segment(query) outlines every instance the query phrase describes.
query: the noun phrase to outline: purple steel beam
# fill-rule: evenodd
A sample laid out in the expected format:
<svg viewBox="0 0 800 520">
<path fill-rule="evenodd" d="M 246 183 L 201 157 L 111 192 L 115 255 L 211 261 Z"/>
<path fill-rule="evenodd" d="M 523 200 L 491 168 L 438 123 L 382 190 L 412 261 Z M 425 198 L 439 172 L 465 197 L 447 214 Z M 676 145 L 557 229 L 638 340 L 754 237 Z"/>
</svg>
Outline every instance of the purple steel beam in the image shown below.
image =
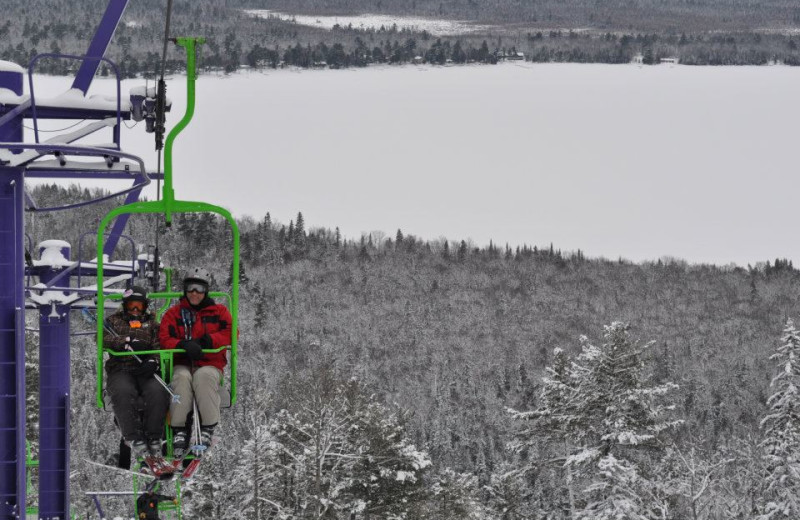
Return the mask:
<svg viewBox="0 0 800 520">
<path fill-rule="evenodd" d="M 14 123 L 21 119 L 20 117 L 30 105 L 29 101 L 26 102 L 5 114 L 0 120 L 0 141 L 17 142 L 21 142 L 23 137 L 22 132 L 22 126 Z M 2 80 L 0 80 L 0 85 L 3 85 Z"/>
<path fill-rule="evenodd" d="M 25 386 L 24 267 L 24 170 L 19 168 L 5 168 L 0 165 L 0 520 L 17 519 L 24 515 L 26 499 L 25 402 Z M 22 94 L 22 72 L 7 66 L 0 76 L 0 88 L 8 88 L 18 95 Z M 22 139 L 22 117 L 4 118 L 0 124 L 0 135 Z"/>
<path fill-rule="evenodd" d="M 82 108 L 75 108 L 37 105 L 36 110 L 36 117 L 39 119 L 78 119 L 95 120 L 104 119 L 108 117 L 116 117 L 118 111 L 114 110 Z M 26 118 L 33 118 L 30 100 L 26 100 L 23 104 L 17 106 L 7 105 L 0 109 L 1 118 L 0 123 L 5 122 L 7 117 L 10 120 L 20 115 Z M 120 114 L 122 119 L 130 119 L 130 109 L 128 104 L 121 104 Z"/>
<path fill-rule="evenodd" d="M 52 53 L 45 53 L 34 56 L 29 63 L 28 70 L 31 107 L 31 116 L 33 120 L 33 128 L 36 143 L 39 143 L 38 117 L 34 91 L 34 68 L 38 61 L 45 58 L 74 59 L 83 59 L 83 65 L 87 62 L 86 56 Z M 118 149 L 120 148 L 119 135 L 119 130 L 121 122 L 121 90 L 119 69 L 115 63 L 104 57 L 102 55 L 90 61 L 103 61 L 109 64 L 112 68 L 115 74 L 116 82 L 117 104 L 116 117 L 117 121 L 114 134 L 114 142 Z M 83 92 L 85 96 L 88 86 Z M 91 77 L 88 83 L 91 84 Z M 94 69 L 96 72 L 96 64 Z"/>
<path fill-rule="evenodd" d="M 0 168 L 0 520 L 17 519 L 20 511 L 24 512 L 26 484 L 25 449 L 25 416 L 24 327 L 24 234 L 23 230 L 24 182 L 23 171 L 19 169 Z"/>
<path fill-rule="evenodd" d="M 106 10 L 86 53 L 87 57 L 82 63 L 74 80 L 72 88 L 80 89 L 85 95 L 90 86 L 99 66 L 100 60 L 104 55 L 120 21 L 129 0 L 110 0 Z"/>
<path fill-rule="evenodd" d="M 20 148 L 38 150 L 48 153 L 58 152 L 71 155 L 100 156 L 110 156 L 127 159 L 139 163 L 139 174 L 134 176 L 134 179 L 141 179 L 142 183 L 140 188 L 150 183 L 150 179 L 146 171 L 144 163 L 142 159 L 136 156 L 115 150 L 82 146 L 54 144 L 38 144 L 25 143 L 19 145 Z M 120 196 L 136 190 L 138 186 L 134 185 L 135 186 L 91 200 L 64 206 L 51 207 L 45 208 L 37 208 L 36 212 L 55 211 L 78 208 Z M 15 144 L 5 143 L 0 143 L 0 149 L 12 149 Z"/>
<path fill-rule="evenodd" d="M 97 510 L 100 518 L 106 518 L 105 512 L 103 510 L 101 506 L 101 504 L 97 495 L 93 494 L 94 495 L 91 495 Z"/>
<path fill-rule="evenodd" d="M 69 413 L 68 407 L 70 387 L 69 306 L 55 304 L 54 308 L 48 305 L 40 308 L 40 385 L 39 466 L 39 519 L 44 520 L 61 520 L 69 518 L 69 489 L 68 485 L 69 469 Z"/>
<path fill-rule="evenodd" d="M 67 178 L 94 179 L 103 179 L 110 180 L 123 179 L 128 180 L 133 177 L 128 173 L 116 172 L 107 173 L 100 171 L 62 170 L 30 169 L 26 171 L 26 178 Z M 149 179 L 163 179 L 163 174 L 148 173 Z"/>
<path fill-rule="evenodd" d="M 111 230 L 110 235 L 104 246 L 103 253 L 107 255 L 111 259 L 114 252 L 131 214 L 125 213 L 117 217 Z M 138 201 L 142 189 L 140 188 L 127 194 L 124 205 L 133 203 Z M 142 176 L 137 176 L 134 181 L 134 185 L 144 182 Z"/>
<path fill-rule="evenodd" d="M 11 110 L 0 119 L 0 141 L 19 142 L 23 141 L 23 134 L 22 119 L 21 115 L 25 108 L 18 110 Z M 17 65 L 7 62 L 3 62 L 0 66 L 0 88 L 10 89 L 16 95 L 21 96 L 23 92 L 23 69 Z"/>
</svg>

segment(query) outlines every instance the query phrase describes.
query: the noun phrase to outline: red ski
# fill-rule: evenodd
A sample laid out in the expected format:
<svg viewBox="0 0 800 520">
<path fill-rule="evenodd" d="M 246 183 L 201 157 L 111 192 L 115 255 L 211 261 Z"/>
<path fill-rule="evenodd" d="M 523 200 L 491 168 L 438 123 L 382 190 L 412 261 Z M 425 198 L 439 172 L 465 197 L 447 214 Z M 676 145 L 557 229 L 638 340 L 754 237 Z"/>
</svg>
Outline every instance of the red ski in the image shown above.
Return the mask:
<svg viewBox="0 0 800 520">
<path fill-rule="evenodd" d="M 184 469 L 181 475 L 181 480 L 186 480 L 191 479 L 194 474 L 198 468 L 203 458 L 196 458 L 191 460 L 188 465 Z"/>
<path fill-rule="evenodd" d="M 171 478 L 175 472 L 175 468 L 162 457 L 150 455 L 143 459 L 145 464 L 149 469 L 152 475 L 160 479 Z"/>
</svg>

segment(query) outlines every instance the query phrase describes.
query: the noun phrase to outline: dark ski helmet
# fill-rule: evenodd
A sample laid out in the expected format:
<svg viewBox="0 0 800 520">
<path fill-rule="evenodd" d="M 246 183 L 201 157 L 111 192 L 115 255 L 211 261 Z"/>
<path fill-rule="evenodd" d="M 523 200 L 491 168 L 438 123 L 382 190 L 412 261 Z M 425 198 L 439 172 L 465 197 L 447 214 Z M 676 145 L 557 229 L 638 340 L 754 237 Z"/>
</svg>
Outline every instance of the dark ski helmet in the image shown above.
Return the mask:
<svg viewBox="0 0 800 520">
<path fill-rule="evenodd" d="M 199 267 L 194 267 L 188 271 L 187 275 L 184 277 L 183 282 L 184 292 L 188 284 L 193 283 L 198 283 L 204 286 L 208 290 L 210 283 L 211 279 L 211 275 L 209 271 L 203 268 Z"/>
<path fill-rule="evenodd" d="M 122 300 L 123 306 L 130 302 L 137 301 L 144 303 L 146 308 L 148 302 L 147 299 L 147 290 L 139 286 L 132 286 L 131 288 L 127 289 L 123 292 L 123 298 Z"/>
</svg>

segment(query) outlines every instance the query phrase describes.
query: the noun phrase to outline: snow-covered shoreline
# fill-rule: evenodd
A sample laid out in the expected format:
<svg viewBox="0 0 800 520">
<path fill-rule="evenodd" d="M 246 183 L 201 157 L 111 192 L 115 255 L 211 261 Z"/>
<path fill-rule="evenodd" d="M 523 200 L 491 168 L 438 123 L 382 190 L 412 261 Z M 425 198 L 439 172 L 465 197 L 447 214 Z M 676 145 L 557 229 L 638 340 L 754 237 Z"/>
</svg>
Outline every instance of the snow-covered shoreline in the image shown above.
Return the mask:
<svg viewBox="0 0 800 520">
<path fill-rule="evenodd" d="M 398 30 L 411 30 L 415 32 L 425 31 L 435 36 L 452 36 L 493 29 L 492 26 L 478 24 L 473 22 L 465 21 L 435 19 L 407 16 L 397 16 L 369 14 L 345 16 L 301 15 L 292 14 L 269 10 L 250 9 L 244 11 L 249 15 L 264 18 L 274 18 L 284 21 L 289 21 L 302 25 L 332 30 L 336 26 L 344 27 L 351 26 L 358 29 L 371 30 L 378 30 L 382 28 L 389 30 L 394 27 Z"/>
</svg>

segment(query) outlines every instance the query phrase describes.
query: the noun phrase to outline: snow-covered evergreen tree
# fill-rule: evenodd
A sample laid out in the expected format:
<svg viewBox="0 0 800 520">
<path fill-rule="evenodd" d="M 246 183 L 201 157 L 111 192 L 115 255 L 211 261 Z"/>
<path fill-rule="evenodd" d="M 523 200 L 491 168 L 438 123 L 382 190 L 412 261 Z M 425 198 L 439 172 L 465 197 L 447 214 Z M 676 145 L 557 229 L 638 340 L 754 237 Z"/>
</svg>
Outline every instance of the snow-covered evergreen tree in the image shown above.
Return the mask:
<svg viewBox="0 0 800 520">
<path fill-rule="evenodd" d="M 237 486 L 248 491 L 239 506 L 244 518 L 299 518 L 406 519 L 417 502 L 423 499 L 422 476 L 431 463 L 427 455 L 410 443 L 404 427 L 403 415 L 381 403 L 354 379 L 344 382 L 338 380 L 330 363 L 322 362 L 303 377 L 290 382 L 284 390 L 293 392 L 287 409 L 282 410 L 267 424 L 256 424 L 242 451 L 241 464 L 234 477 Z"/>
<path fill-rule="evenodd" d="M 426 501 L 419 504 L 417 518 L 435 518 L 439 520 L 493 520 L 491 512 L 486 510 L 478 498 L 478 477 L 471 473 L 458 473 L 449 468 L 442 468 L 434 474 L 427 474 L 427 480 L 428 496 Z"/>
<path fill-rule="evenodd" d="M 680 423 L 666 417 L 672 407 L 658 403 L 659 399 L 677 386 L 669 382 L 658 386 L 648 386 L 643 369 L 642 353 L 653 344 L 636 346 L 631 339 L 628 324 L 615 322 L 605 327 L 603 344 L 599 347 L 592 346 L 586 338 L 582 338 L 583 349 L 578 359 L 579 401 L 577 408 L 584 422 L 576 433 L 577 442 L 580 448 L 567 459 L 567 466 L 574 468 L 576 474 L 584 475 L 592 482 L 583 492 L 583 507 L 578 513 L 577 518 L 657 518 L 664 505 L 650 499 L 658 495 L 651 491 L 655 484 L 648 473 L 651 463 L 659 458 L 663 448 L 659 436 L 665 430 Z"/>
<path fill-rule="evenodd" d="M 530 420 L 530 427 L 519 431 L 517 449 L 529 449 L 533 454 L 532 467 L 556 461 L 564 468 L 562 492 L 551 497 L 559 508 L 569 510 L 569 518 L 620 518 L 631 519 L 657 518 L 664 507 L 649 473 L 652 461 L 657 460 L 663 448 L 659 436 L 666 429 L 678 423 L 666 417 L 672 407 L 659 404 L 659 399 L 677 386 L 669 382 L 658 386 L 648 386 L 641 353 L 651 345 L 637 346 L 631 340 L 627 323 L 615 322 L 605 328 L 603 344 L 599 347 L 592 345 L 585 336 L 581 338 L 582 352 L 574 363 L 559 348 L 554 352 L 553 365 L 548 368 L 548 377 L 544 378 L 540 408 L 532 412 L 515 413 L 516 419 Z M 548 449 L 543 450 L 542 439 L 549 441 Z"/>
<path fill-rule="evenodd" d="M 771 382 L 774 391 L 767 401 L 769 412 L 760 423 L 765 435 L 761 444 L 767 468 L 767 475 L 765 481 L 764 508 L 759 520 L 788 519 L 800 518 L 800 334 L 796 328 L 793 321 L 789 319 L 783 332 L 782 343 L 770 358 L 777 362 L 778 372 Z"/>
<path fill-rule="evenodd" d="M 349 426 L 348 443 L 359 456 L 351 467 L 350 482 L 346 492 L 355 498 L 357 512 L 362 512 L 364 518 L 404 518 L 408 511 L 408 506 L 421 498 L 422 471 L 432 464 L 427 455 L 409 442 L 405 430 L 403 413 L 392 411 L 369 395 L 357 380 L 352 379 L 341 387 L 345 395 L 349 413 L 353 421 Z"/>
<path fill-rule="evenodd" d="M 578 400 L 579 380 L 572 361 L 562 348 L 554 348 L 552 365 L 546 368 L 547 375 L 542 379 L 542 388 L 539 401 L 541 405 L 536 410 L 525 412 L 510 411 L 515 419 L 521 422 L 511 446 L 524 462 L 522 465 L 525 472 L 537 475 L 556 473 L 550 478 L 540 478 L 542 484 L 538 486 L 538 493 L 545 496 L 545 501 L 574 512 L 573 468 L 563 464 L 572 451 L 577 432 L 581 429 L 582 416 L 577 406 Z M 557 472 L 546 466 L 558 466 Z M 549 463 L 542 464 L 543 459 Z"/>
</svg>

